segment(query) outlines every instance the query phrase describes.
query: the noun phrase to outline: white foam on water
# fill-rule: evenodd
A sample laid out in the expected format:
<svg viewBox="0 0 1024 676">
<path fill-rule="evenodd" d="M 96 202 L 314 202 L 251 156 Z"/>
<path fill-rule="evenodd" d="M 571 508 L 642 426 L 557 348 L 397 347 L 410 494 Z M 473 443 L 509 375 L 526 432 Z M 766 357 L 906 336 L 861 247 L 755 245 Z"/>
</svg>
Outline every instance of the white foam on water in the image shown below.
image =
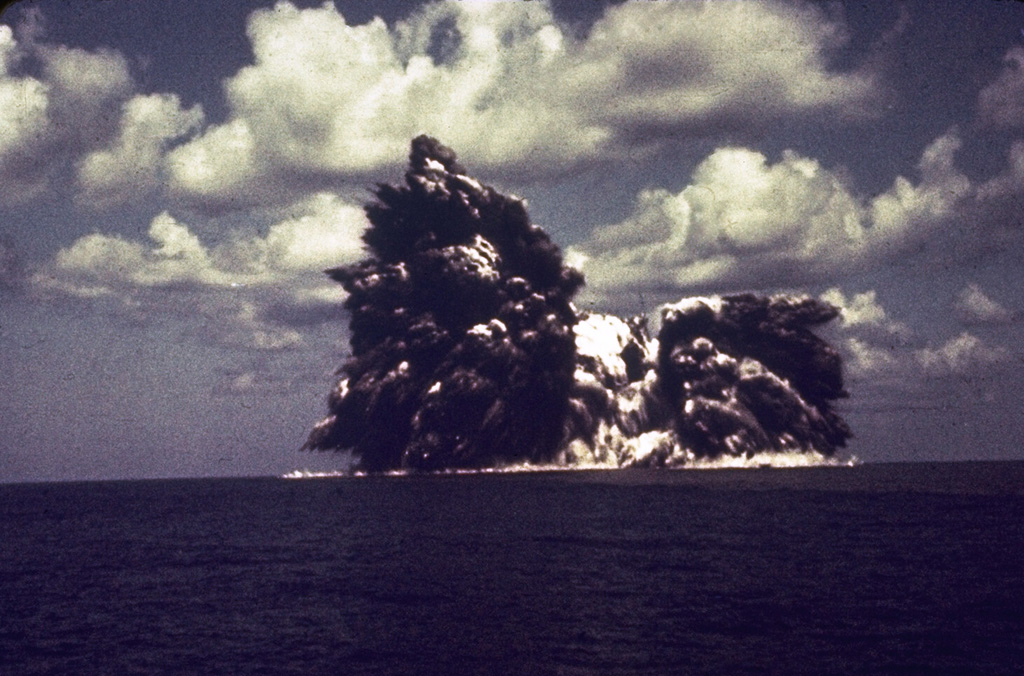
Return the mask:
<svg viewBox="0 0 1024 676">
<path fill-rule="evenodd" d="M 296 469 L 279 476 L 279 478 L 292 480 L 301 479 L 340 477 L 351 476 L 350 472 L 340 470 L 322 471 L 314 471 L 306 469 Z"/>
<path fill-rule="evenodd" d="M 750 455 L 732 456 L 724 455 L 713 459 L 695 458 L 687 468 L 696 470 L 717 469 L 760 468 L 788 468 L 830 466 L 852 466 L 858 463 L 855 458 L 845 459 L 826 456 L 816 451 L 795 450 L 787 452 L 763 452 Z"/>
<path fill-rule="evenodd" d="M 635 438 L 623 450 L 628 451 L 619 456 L 609 451 L 584 451 L 580 448 L 566 448 L 553 463 L 516 463 L 486 468 L 447 469 L 429 473 L 433 475 L 465 475 L 627 470 L 646 467 L 641 461 L 648 458 L 651 453 L 669 443 L 673 444 L 672 463 L 658 469 L 665 471 L 686 471 L 691 470 L 789 468 L 824 467 L 855 467 L 862 463 L 856 456 L 845 457 L 826 456 L 817 451 L 797 450 L 786 452 L 769 451 L 739 456 L 722 456 L 715 458 L 699 458 L 687 449 L 682 449 L 665 437 L 670 433 L 650 432 Z M 287 480 L 379 476 L 402 477 L 424 474 L 415 470 L 394 470 L 378 473 L 349 470 L 316 471 L 305 469 L 296 469 L 279 476 Z"/>
</svg>

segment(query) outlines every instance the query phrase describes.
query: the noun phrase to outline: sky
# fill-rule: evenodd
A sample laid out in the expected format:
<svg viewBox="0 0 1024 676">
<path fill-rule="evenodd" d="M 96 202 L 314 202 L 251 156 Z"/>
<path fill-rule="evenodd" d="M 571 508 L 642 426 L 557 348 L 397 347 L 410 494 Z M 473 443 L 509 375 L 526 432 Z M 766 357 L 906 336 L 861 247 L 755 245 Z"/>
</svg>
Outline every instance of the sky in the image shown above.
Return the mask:
<svg viewBox="0 0 1024 676">
<path fill-rule="evenodd" d="M 310 427 L 326 413 L 325 399 L 348 347 L 342 291 L 321 270 L 362 259 L 363 206 L 375 184 L 400 180 L 412 138 L 426 132 L 455 149 L 471 175 L 527 200 L 531 214 L 587 278 L 575 304 L 582 309 L 634 314 L 692 295 L 746 291 L 807 293 L 841 307 L 841 319 L 820 332 L 844 354 L 848 397 L 838 407 L 855 432 L 848 452 L 865 462 L 1024 459 L 1021 391 L 1024 386 L 1024 264 L 1024 3 L 994 0 L 886 3 L 722 2 L 265 2 L 24 0 L 4 7 L 0 25 L 0 482 L 281 474 L 299 467 L 325 471 L 343 464 L 338 455 L 299 452 Z"/>
</svg>

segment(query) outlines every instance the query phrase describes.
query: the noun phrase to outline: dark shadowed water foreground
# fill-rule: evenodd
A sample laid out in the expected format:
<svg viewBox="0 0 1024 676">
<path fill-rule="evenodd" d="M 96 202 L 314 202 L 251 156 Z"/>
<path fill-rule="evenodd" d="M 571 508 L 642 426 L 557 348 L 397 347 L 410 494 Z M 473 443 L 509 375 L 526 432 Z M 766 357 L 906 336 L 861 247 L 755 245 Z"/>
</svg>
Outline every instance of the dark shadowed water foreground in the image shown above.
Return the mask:
<svg viewBox="0 0 1024 676">
<path fill-rule="evenodd" d="M 755 470 L 582 472 L 287 480 L 259 479 L 0 485 L 0 672 L 5 674 L 64 673 L 671 674 L 1023 674 L 1024 663 L 1024 463 L 964 463 Z"/>
</svg>

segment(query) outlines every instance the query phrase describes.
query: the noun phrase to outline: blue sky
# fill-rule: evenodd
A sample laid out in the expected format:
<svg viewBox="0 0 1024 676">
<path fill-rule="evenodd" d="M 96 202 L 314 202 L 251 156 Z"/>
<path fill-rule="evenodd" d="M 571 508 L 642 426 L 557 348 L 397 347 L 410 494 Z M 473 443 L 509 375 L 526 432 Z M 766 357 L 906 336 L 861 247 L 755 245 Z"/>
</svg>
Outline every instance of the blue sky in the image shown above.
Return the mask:
<svg viewBox="0 0 1024 676">
<path fill-rule="evenodd" d="M 299 467 L 329 469 L 340 459 L 296 451 L 317 419 L 348 341 L 341 292 L 319 271 L 361 258 L 362 204 L 374 183 L 399 179 L 411 137 L 428 132 L 454 148 L 473 175 L 528 199 L 533 219 L 547 229 L 588 278 L 578 306 L 632 314 L 687 295 L 745 290 L 810 292 L 844 308 L 841 321 L 824 332 L 845 355 L 849 397 L 840 407 L 855 431 L 849 452 L 867 460 L 1024 459 L 1020 390 L 1024 382 L 1021 337 L 1024 171 L 1024 5 L 1013 2 L 802 3 L 798 2 L 630 3 L 511 2 L 415 3 L 160 2 L 119 0 L 85 3 L 43 0 L 11 4 L 0 18 L 0 469 L 0 481 L 275 474 Z"/>
</svg>

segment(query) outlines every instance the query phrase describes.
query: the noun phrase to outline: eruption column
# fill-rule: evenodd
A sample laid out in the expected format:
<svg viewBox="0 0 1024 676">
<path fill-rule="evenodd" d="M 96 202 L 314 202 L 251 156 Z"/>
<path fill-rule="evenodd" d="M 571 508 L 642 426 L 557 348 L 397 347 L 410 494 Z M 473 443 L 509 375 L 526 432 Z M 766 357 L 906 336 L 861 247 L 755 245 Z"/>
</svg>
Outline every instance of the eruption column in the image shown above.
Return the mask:
<svg viewBox="0 0 1024 676">
<path fill-rule="evenodd" d="M 469 178 L 453 152 L 432 138 L 414 138 L 404 186 L 377 185 L 376 200 L 366 207 L 370 225 L 363 237 L 370 254 L 366 261 L 327 271 L 349 293 L 344 305 L 351 317 L 351 355 L 339 371 L 342 378 L 328 399 L 329 415 L 312 430 L 306 449 L 351 450 L 362 470 L 481 468 L 521 463 L 566 465 L 683 466 L 698 459 L 780 452 L 815 452 L 828 456 L 844 445 L 851 432 L 832 408 L 832 401 L 844 395 L 839 355 L 810 330 L 838 316 L 836 308 L 808 297 L 743 295 L 686 299 L 663 308 L 659 336 L 651 340 L 644 317 L 624 321 L 609 315 L 577 313 L 570 300 L 584 282 L 581 273 L 565 265 L 559 248 L 528 217 L 524 203 Z"/>
</svg>

